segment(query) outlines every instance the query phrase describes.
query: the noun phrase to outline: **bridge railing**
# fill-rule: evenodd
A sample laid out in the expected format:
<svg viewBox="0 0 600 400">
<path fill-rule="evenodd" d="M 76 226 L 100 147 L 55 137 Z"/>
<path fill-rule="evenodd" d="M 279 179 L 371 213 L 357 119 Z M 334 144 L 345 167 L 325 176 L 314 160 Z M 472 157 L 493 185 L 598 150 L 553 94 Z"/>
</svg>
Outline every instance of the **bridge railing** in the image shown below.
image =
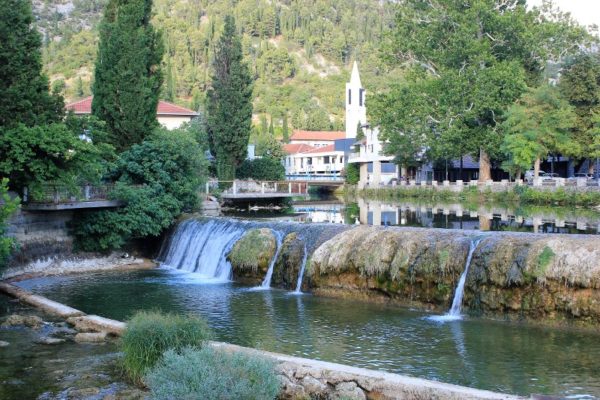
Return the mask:
<svg viewBox="0 0 600 400">
<path fill-rule="evenodd" d="M 344 182 L 345 178 L 339 174 L 286 174 L 286 180 L 291 181 L 317 181 L 324 182 L 328 181 L 333 182 Z"/>
<path fill-rule="evenodd" d="M 114 184 L 100 185 L 93 185 L 71 186 L 56 184 L 46 184 L 37 189 L 32 194 L 26 186 L 23 191 L 23 202 L 28 204 L 45 203 L 59 204 L 63 203 L 111 200 L 110 195 L 114 188 Z"/>
<path fill-rule="evenodd" d="M 208 194 L 218 192 L 225 194 L 231 194 L 235 195 L 244 194 L 289 194 L 306 195 L 308 192 L 308 185 L 304 182 L 276 181 L 265 181 L 243 180 L 224 181 L 210 180 L 205 184 L 205 193 Z"/>
</svg>

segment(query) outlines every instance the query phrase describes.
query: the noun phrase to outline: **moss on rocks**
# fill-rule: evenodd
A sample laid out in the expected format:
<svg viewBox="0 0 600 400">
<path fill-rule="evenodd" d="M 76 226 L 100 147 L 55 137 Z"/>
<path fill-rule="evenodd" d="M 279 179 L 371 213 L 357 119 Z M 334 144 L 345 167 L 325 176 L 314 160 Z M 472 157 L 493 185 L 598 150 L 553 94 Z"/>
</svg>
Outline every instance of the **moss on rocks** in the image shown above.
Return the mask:
<svg viewBox="0 0 600 400">
<path fill-rule="evenodd" d="M 276 239 L 271 230 L 266 228 L 248 230 L 241 239 L 237 241 L 228 255 L 227 258 L 232 265 L 234 278 L 249 282 L 260 282 L 264 277 L 268 269 L 269 264 L 275 253 L 277 244 Z"/>
</svg>

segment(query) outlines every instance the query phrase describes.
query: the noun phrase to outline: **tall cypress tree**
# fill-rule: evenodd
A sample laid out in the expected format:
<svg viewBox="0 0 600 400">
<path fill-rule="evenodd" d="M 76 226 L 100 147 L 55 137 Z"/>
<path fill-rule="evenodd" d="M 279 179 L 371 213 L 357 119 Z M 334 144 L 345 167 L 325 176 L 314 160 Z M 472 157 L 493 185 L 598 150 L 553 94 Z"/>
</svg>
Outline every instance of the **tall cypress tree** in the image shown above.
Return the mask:
<svg viewBox="0 0 600 400">
<path fill-rule="evenodd" d="M 282 137 L 282 142 L 285 143 L 289 143 L 289 133 L 288 120 L 287 111 L 286 111 L 283 116 Z"/>
<path fill-rule="evenodd" d="M 63 113 L 64 102 L 60 96 L 53 96 L 49 94 L 48 80 L 42 73 L 42 66 L 40 49 L 41 45 L 41 37 L 34 27 L 30 0 L 3 0 L 0 5 L 0 126 L 9 127 L 21 123 L 30 126 L 52 122 L 60 120 Z"/>
<path fill-rule="evenodd" d="M 220 180 L 230 180 L 235 178 L 235 169 L 247 157 L 247 147 L 251 129 L 252 115 L 252 79 L 248 67 L 242 60 L 241 40 L 236 30 L 234 18 L 226 15 L 224 30 L 219 39 L 215 51 L 213 66 L 212 87 L 208 93 L 208 124 L 217 164 L 217 175 Z"/>
<path fill-rule="evenodd" d="M 156 112 L 163 76 L 160 66 L 164 48 L 161 36 L 150 23 L 152 6 L 152 0 L 110 0 L 106 8 L 100 28 L 100 40 L 95 70 L 95 77 L 93 89 L 94 96 L 92 107 L 93 114 L 105 122 L 113 143 L 118 150 L 125 150 L 132 145 L 143 141 L 144 137 L 157 127 Z"/>
</svg>

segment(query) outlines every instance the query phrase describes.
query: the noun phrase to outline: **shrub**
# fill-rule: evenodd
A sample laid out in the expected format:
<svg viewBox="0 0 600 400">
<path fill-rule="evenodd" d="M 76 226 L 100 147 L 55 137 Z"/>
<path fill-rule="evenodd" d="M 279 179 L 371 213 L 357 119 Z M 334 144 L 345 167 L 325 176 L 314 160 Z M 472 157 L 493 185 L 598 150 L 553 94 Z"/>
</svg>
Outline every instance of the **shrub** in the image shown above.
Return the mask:
<svg viewBox="0 0 600 400">
<path fill-rule="evenodd" d="M 251 178 L 257 180 L 279 181 L 285 179 L 285 168 L 279 159 L 267 157 L 259 158 L 251 160 L 245 160 L 237 169 L 236 178 L 243 179 Z"/>
<path fill-rule="evenodd" d="M 152 393 L 152 399 L 203 399 L 222 400 L 233 399 L 258 400 L 275 399 L 280 390 L 280 383 L 275 371 L 273 362 L 265 358 L 259 356 L 240 353 L 232 353 L 207 347 L 200 350 L 190 349 L 185 349 L 179 353 L 172 351 L 167 351 L 161 361 L 146 377 L 146 381 Z"/>
<path fill-rule="evenodd" d="M 351 185 L 355 185 L 359 182 L 360 178 L 360 168 L 358 164 L 353 163 L 349 163 L 346 167 L 345 176 L 345 182 Z"/>
<path fill-rule="evenodd" d="M 210 338 L 210 333 L 206 324 L 202 319 L 191 316 L 182 316 L 157 312 L 138 312 L 128 323 L 127 328 L 120 343 L 124 354 L 123 363 L 126 372 L 132 380 L 139 383 L 146 372 L 156 364 L 166 350 L 178 352 L 185 348 L 200 348 Z"/>
</svg>

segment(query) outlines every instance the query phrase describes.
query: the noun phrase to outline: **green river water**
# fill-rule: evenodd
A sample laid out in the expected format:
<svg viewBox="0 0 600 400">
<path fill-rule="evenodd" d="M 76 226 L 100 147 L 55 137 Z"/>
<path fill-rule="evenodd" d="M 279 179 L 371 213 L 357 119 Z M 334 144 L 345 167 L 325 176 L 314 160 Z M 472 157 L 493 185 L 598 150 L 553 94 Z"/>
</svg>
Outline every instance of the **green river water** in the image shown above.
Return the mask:
<svg viewBox="0 0 600 400">
<path fill-rule="evenodd" d="M 427 319 L 428 314 L 396 307 L 347 300 L 322 298 L 310 295 L 294 295 L 282 290 L 254 291 L 235 283 L 207 284 L 190 274 L 163 269 L 157 270 L 32 279 L 20 282 L 20 286 L 87 312 L 125 321 L 137 310 L 150 309 L 203 315 L 215 333 L 217 340 L 298 356 L 335 362 L 501 392 L 526 395 L 537 393 L 572 398 L 600 398 L 600 335 L 594 333 L 528 326 L 519 324 L 471 318 L 442 324 Z M 109 345 L 99 352 L 113 353 L 114 349 Z"/>
</svg>

